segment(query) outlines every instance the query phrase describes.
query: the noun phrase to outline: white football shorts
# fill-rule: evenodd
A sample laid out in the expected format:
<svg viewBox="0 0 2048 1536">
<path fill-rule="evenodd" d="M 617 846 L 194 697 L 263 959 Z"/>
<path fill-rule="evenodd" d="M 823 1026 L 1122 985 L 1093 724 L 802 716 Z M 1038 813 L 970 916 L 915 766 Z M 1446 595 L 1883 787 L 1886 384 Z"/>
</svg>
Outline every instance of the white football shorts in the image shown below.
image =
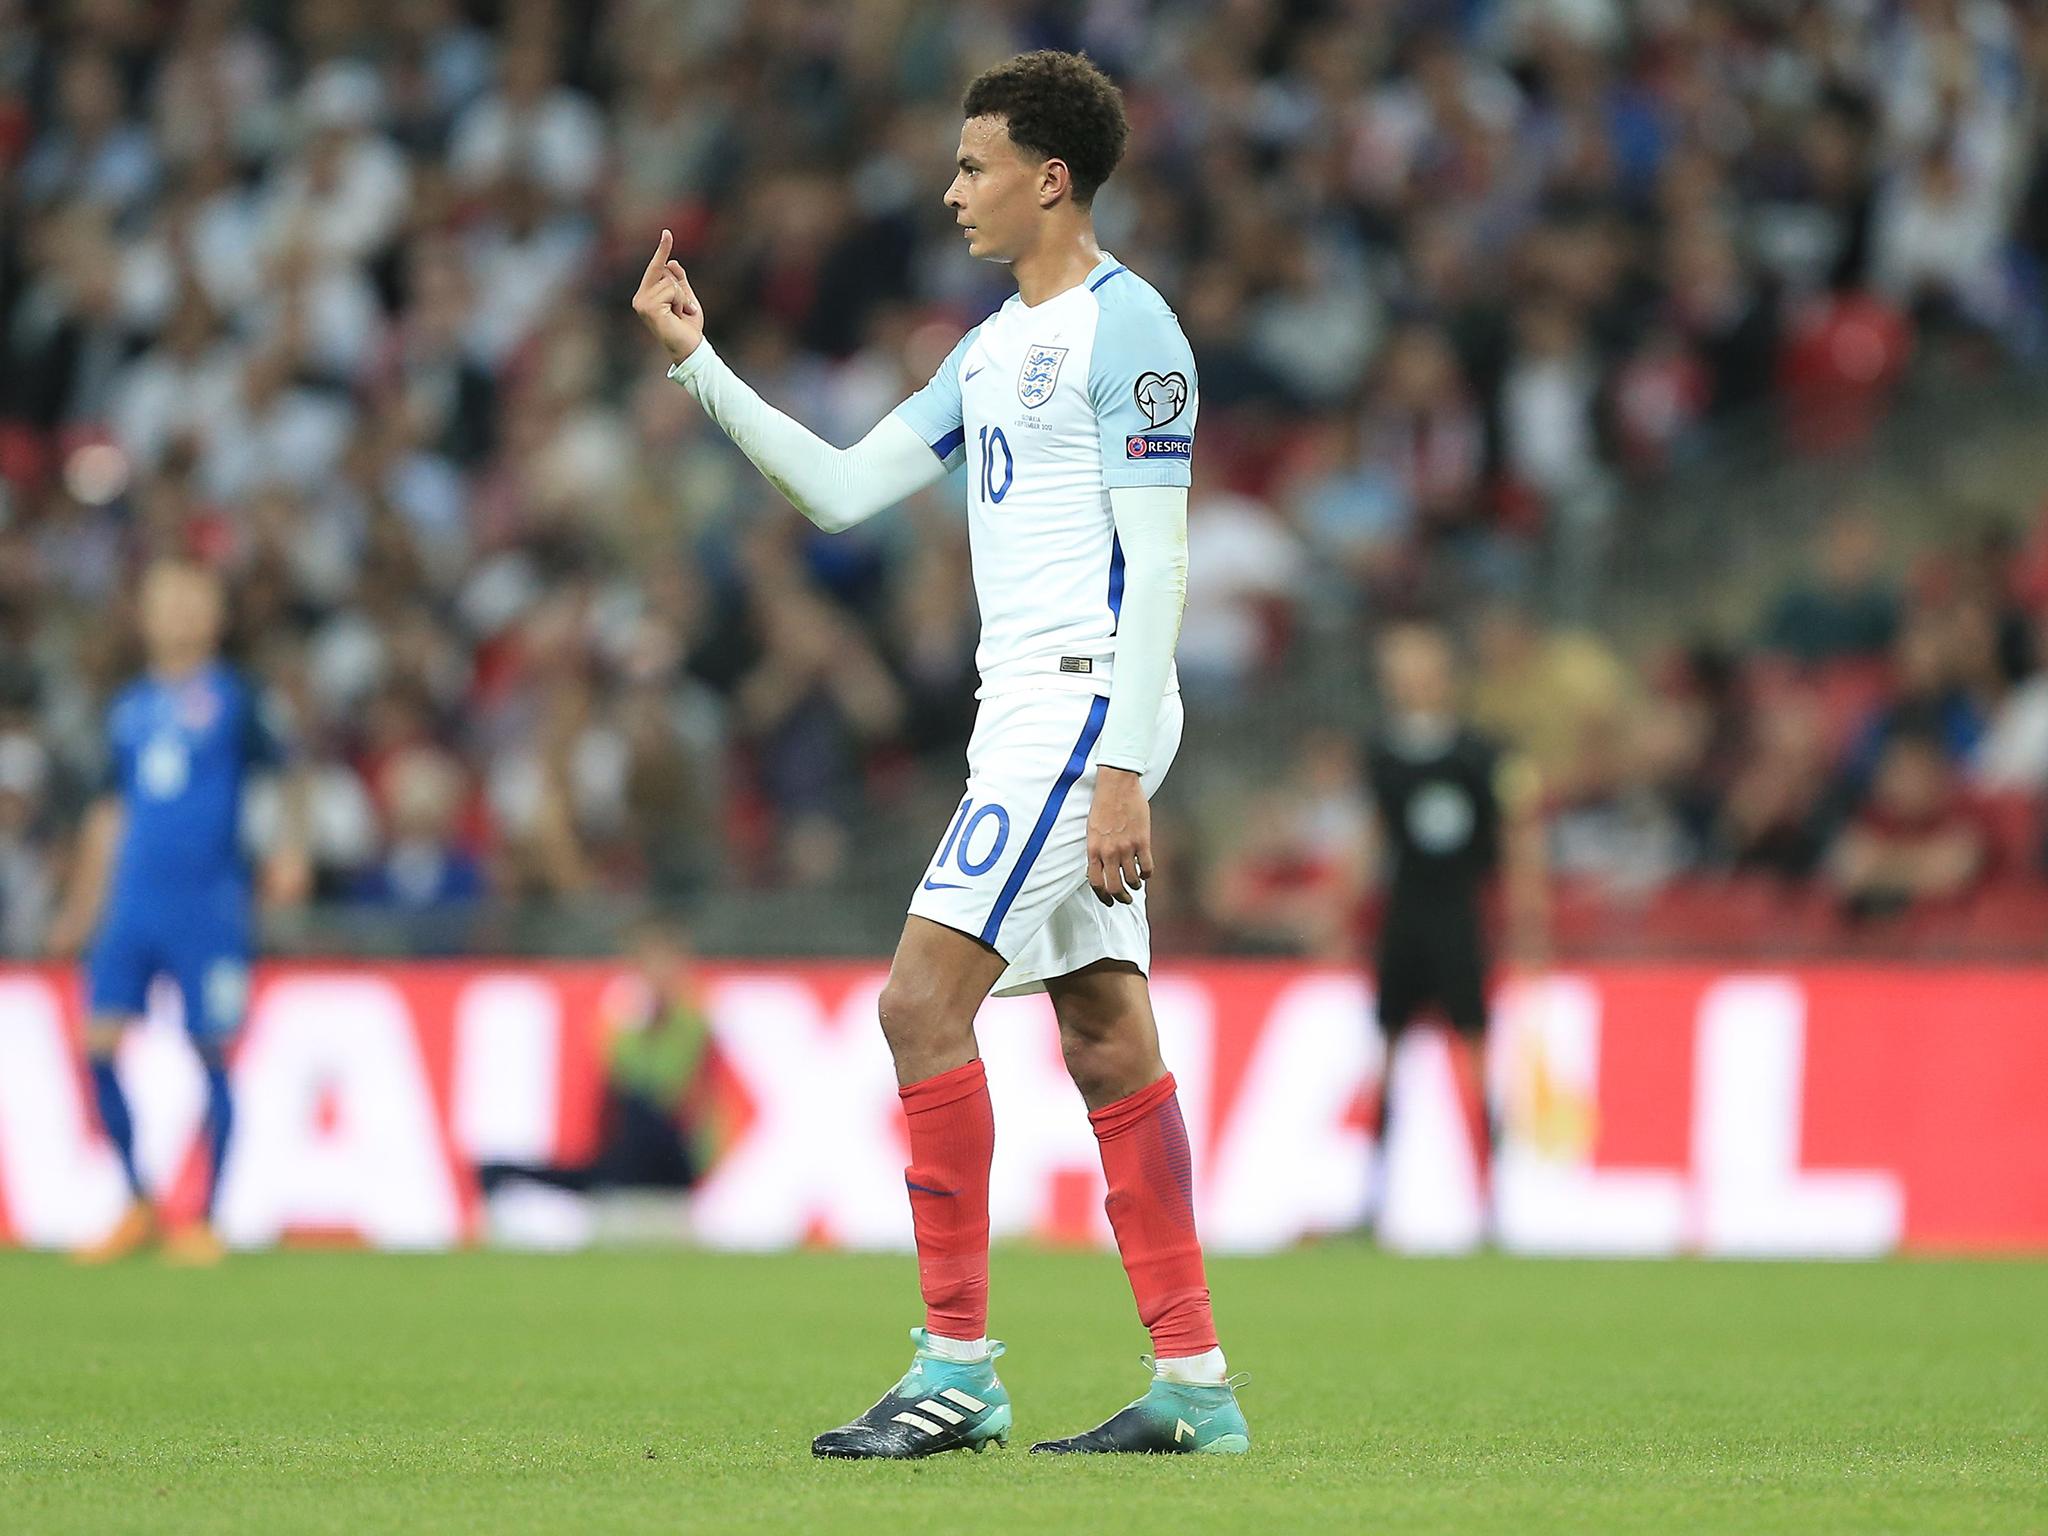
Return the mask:
<svg viewBox="0 0 2048 1536">
<path fill-rule="evenodd" d="M 1086 829 L 1097 778 L 1096 750 L 1108 704 L 1106 696 L 1046 688 L 1003 693 L 982 700 L 970 741 L 966 793 L 909 904 L 910 913 L 982 939 L 1008 962 L 993 995 L 1007 996 L 1044 990 L 1044 983 L 1103 959 L 1125 960 L 1149 973 L 1150 941 L 1143 888 L 1127 903 L 1102 904 L 1087 883 Z M 1155 794 L 1178 751 L 1185 717 L 1178 692 L 1163 697 L 1152 764 L 1140 781 L 1148 800 Z"/>
</svg>

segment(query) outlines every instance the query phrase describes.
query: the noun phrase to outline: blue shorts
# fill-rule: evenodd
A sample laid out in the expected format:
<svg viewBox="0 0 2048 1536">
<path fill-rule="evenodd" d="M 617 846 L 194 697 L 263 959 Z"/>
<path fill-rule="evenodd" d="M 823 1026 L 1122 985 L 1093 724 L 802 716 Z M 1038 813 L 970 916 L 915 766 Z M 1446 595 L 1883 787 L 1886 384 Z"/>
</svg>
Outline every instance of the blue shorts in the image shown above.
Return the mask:
<svg viewBox="0 0 2048 1536">
<path fill-rule="evenodd" d="M 93 1019 L 138 1017 L 146 1012 L 149 985 L 158 976 L 170 977 L 180 993 L 186 1030 L 197 1043 L 225 1043 L 241 1025 L 248 1001 L 253 939 L 247 897 L 239 891 L 174 909 L 143 913 L 119 901 L 111 906 L 86 960 L 90 1014 Z"/>
</svg>

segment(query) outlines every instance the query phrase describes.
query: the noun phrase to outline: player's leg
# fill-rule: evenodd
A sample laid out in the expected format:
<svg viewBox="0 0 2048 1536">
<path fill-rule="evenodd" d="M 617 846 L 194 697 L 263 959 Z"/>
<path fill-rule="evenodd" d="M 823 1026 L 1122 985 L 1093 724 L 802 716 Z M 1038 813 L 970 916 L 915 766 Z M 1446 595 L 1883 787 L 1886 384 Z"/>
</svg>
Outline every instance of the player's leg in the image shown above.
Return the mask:
<svg viewBox="0 0 2048 1536">
<path fill-rule="evenodd" d="M 116 1057 L 126 1027 L 145 1012 L 153 962 L 143 936 L 124 926 L 110 925 L 97 936 L 86 962 L 88 1015 L 84 1043 L 87 1067 L 98 1122 L 119 1162 L 129 1198 L 121 1216 L 103 1238 L 78 1250 L 74 1256 L 83 1263 L 107 1262 L 145 1247 L 155 1236 L 155 1218 L 136 1160 L 134 1121 L 129 1102 L 118 1075 Z"/>
<path fill-rule="evenodd" d="M 1161 1369 L 1191 1379 L 1219 1383 L 1224 1375 L 1195 1224 L 1189 1142 L 1174 1080 L 1163 1062 L 1144 974 L 1128 961 L 1105 960 L 1048 983 L 1058 1021 L 1064 1061 L 1086 1105 L 1098 1142 L 1107 1185 L 1106 1207 L 1143 1325 L 1150 1332 Z"/>
<path fill-rule="evenodd" d="M 131 1200 L 139 1203 L 147 1200 L 135 1157 L 133 1117 L 115 1065 L 119 1043 L 133 1017 L 98 1013 L 85 1026 L 85 1048 L 96 1108 L 101 1127 L 115 1151 Z"/>
<path fill-rule="evenodd" d="M 182 941 L 173 947 L 174 976 L 182 999 L 185 1026 L 206 1081 L 206 1114 L 207 1162 L 202 1206 L 197 1218 L 182 1223 L 166 1237 L 165 1256 L 178 1264 L 205 1265 L 219 1262 L 225 1251 L 214 1227 L 215 1210 L 231 1142 L 235 1113 L 228 1057 L 246 1012 L 249 993 L 250 949 L 245 923 L 231 916 L 181 936 Z"/>
<path fill-rule="evenodd" d="M 1368 1197 L 1368 1224 L 1376 1224 L 1383 1214 L 1389 1186 L 1389 1138 L 1394 1116 L 1395 1082 L 1394 1064 L 1401 1040 L 1416 1017 L 1433 999 L 1434 985 L 1422 938 L 1405 927 L 1389 927 L 1383 932 L 1375 963 L 1375 1012 L 1383 1043 L 1381 1079 L 1372 1130 L 1375 1159 L 1372 1187 Z"/>
<path fill-rule="evenodd" d="M 1068 1070 L 1090 1111 L 1108 1187 L 1105 1204 L 1140 1317 L 1154 1343 L 1154 1379 L 1144 1396 L 1085 1434 L 1033 1446 L 1042 1452 L 1242 1452 L 1250 1440 L 1218 1343 L 1194 1213 L 1190 1148 L 1174 1079 L 1162 1060 L 1145 975 L 1134 960 L 1111 958 L 1048 981 Z"/>
<path fill-rule="evenodd" d="M 1499 1134 L 1485 1079 L 1488 1008 L 1488 968 L 1476 925 L 1470 931 L 1445 933 L 1441 938 L 1442 1003 L 1451 1025 L 1447 1038 L 1461 1119 L 1471 1148 L 1482 1210 L 1491 1218 L 1493 1164 Z"/>
<path fill-rule="evenodd" d="M 1086 821 L 1093 788 L 1093 753 L 1108 701 L 1091 693 L 1030 691 L 984 700 L 970 745 L 967 790 L 912 900 L 910 913 L 881 1001 L 882 1025 L 894 1058 L 910 1133 L 909 1189 L 928 1319 L 910 1375 L 864 1418 L 815 1442 L 818 1454 L 907 1456 L 983 1443 L 1008 1429 L 1010 1407 L 991 1366 L 1001 1347 L 986 1340 L 987 1198 L 994 1123 L 971 1025 L 978 1007 L 999 979 L 1022 991 L 1116 951 L 1097 948 L 1072 961 L 1045 933 L 1073 897 L 1094 905 L 1086 886 Z M 1160 774 L 1179 736 L 1179 700 L 1165 702 Z M 929 1390 L 941 1376 L 960 1395 L 944 1401 Z M 915 1389 L 926 1395 L 906 1406 L 899 1396 Z"/>
<path fill-rule="evenodd" d="M 935 1348 L 955 1348 L 965 1358 L 979 1353 L 987 1331 L 988 1182 L 994 1135 L 991 1101 L 973 1030 L 974 1016 L 1005 965 L 1000 955 L 977 939 L 923 917 L 908 917 L 879 1004 L 880 1025 L 892 1053 L 908 1128 L 911 1162 L 904 1173 L 917 1241 L 927 1331 Z"/>
<path fill-rule="evenodd" d="M 1003 1441 L 1011 1424 L 1010 1402 L 993 1368 L 1003 1346 L 987 1338 L 989 1180 L 994 1138 L 992 1107 L 973 1029 L 974 1016 L 1005 965 L 1001 956 L 979 939 L 935 921 L 912 915 L 907 921 L 878 1004 L 881 1026 L 894 1060 L 908 1131 L 911 1161 L 905 1171 L 926 1317 L 909 1372 L 865 1414 L 814 1439 L 813 1454 L 830 1457 L 903 1459 Z"/>
</svg>

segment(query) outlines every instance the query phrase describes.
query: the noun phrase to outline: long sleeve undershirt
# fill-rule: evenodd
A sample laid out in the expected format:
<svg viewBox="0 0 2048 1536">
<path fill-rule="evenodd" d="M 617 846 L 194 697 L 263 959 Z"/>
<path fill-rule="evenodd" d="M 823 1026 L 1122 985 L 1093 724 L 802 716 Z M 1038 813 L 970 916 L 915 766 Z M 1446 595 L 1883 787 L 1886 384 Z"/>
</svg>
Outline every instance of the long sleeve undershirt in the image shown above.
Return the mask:
<svg viewBox="0 0 2048 1536">
<path fill-rule="evenodd" d="M 1098 750 L 1099 764 L 1142 773 L 1151 765 L 1160 705 L 1170 673 L 1182 621 L 1187 590 L 1187 490 L 1181 486 L 1112 487 L 1108 497 L 1125 560 L 1125 585 L 1117 632 L 1117 648 L 1109 703 Z"/>
<path fill-rule="evenodd" d="M 894 416 L 886 417 L 853 448 L 838 449 L 762 399 L 704 341 L 668 375 L 688 390 L 717 425 L 798 511 L 827 534 L 847 530 L 939 479 L 945 467 L 911 428 Z"/>
</svg>

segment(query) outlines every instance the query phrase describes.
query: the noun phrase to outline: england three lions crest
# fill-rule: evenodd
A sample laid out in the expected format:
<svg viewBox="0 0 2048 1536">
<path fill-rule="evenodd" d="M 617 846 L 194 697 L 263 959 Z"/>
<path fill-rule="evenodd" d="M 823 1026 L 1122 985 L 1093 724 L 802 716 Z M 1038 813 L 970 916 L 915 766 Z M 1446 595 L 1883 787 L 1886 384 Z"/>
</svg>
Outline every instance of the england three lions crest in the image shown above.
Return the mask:
<svg viewBox="0 0 2048 1536">
<path fill-rule="evenodd" d="M 1045 404 L 1053 393 L 1062 363 L 1069 348 L 1034 345 L 1028 348 L 1020 372 L 1018 386 L 1019 398 L 1025 407 L 1035 409 Z"/>
</svg>

